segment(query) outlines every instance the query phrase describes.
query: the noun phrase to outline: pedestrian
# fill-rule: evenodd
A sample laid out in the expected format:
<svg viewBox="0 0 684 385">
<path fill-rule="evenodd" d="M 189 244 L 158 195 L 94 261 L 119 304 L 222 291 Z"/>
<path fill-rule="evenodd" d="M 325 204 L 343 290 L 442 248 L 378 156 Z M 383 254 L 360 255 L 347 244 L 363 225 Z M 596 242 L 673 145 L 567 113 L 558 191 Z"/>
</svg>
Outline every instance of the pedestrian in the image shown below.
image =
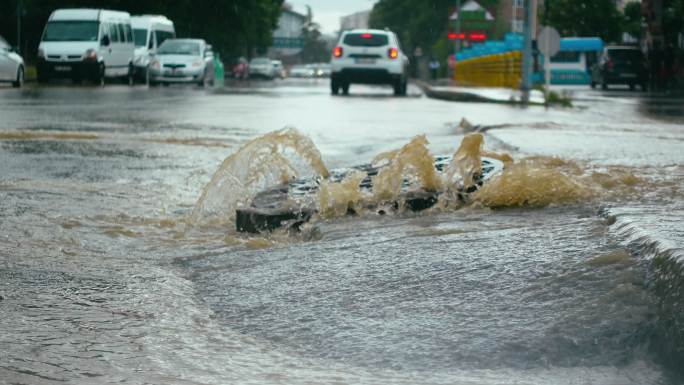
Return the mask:
<svg viewBox="0 0 684 385">
<path fill-rule="evenodd" d="M 434 57 L 430 59 L 429 66 L 430 71 L 432 80 L 436 81 L 438 76 L 438 72 L 441 66 L 438 60 L 437 61 Z"/>
</svg>

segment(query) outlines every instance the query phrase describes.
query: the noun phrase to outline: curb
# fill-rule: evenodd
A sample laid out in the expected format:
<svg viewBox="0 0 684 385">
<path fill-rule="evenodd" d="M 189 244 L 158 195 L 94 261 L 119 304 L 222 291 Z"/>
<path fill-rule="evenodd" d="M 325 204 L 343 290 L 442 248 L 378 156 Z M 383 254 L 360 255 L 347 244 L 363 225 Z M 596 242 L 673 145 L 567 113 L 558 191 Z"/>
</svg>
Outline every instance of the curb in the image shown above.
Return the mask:
<svg viewBox="0 0 684 385">
<path fill-rule="evenodd" d="M 486 97 L 475 92 L 469 92 L 464 89 L 465 88 L 448 90 L 438 89 L 424 81 L 418 80 L 413 80 L 413 83 L 417 85 L 424 93 L 428 97 L 433 99 L 456 102 L 481 103 L 512 105 L 528 105 L 543 106 L 546 104 L 532 101 L 526 103 L 512 98 L 508 100 L 496 99 Z"/>
</svg>

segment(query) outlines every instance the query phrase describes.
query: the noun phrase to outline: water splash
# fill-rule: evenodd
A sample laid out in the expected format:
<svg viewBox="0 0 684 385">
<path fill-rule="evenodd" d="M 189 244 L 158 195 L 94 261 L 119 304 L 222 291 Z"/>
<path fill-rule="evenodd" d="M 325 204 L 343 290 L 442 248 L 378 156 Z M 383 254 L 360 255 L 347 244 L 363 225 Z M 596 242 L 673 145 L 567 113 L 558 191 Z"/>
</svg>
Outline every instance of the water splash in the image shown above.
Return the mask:
<svg viewBox="0 0 684 385">
<path fill-rule="evenodd" d="M 446 179 L 449 181 L 459 180 L 462 187 L 467 188 L 474 185 L 474 180 L 477 174 L 481 174 L 481 160 L 484 143 L 484 138 L 482 134 L 477 133 L 465 136 L 459 148 L 454 155 L 451 162 L 446 171 Z"/>
<path fill-rule="evenodd" d="M 312 175 L 327 178 L 329 173 L 321 158 L 321 154 L 310 139 L 291 127 L 267 134 L 249 142 L 234 154 L 226 158 L 214 175 L 211 181 L 204 189 L 192 212 L 191 219 L 193 223 L 217 222 L 224 223 L 233 220 L 236 208 L 248 204 L 254 195 L 265 188 L 280 184 L 305 175 Z"/>
<path fill-rule="evenodd" d="M 318 192 L 318 211 L 321 216 L 325 218 L 330 218 L 343 216 L 351 212 L 358 213 L 362 211 L 363 207 L 363 202 L 369 198 L 358 188 L 362 181 L 366 178 L 366 174 L 360 171 L 356 171 L 340 182 L 323 181 Z"/>
<path fill-rule="evenodd" d="M 581 170 L 575 163 L 563 161 L 557 158 L 541 157 L 525 158 L 515 163 L 508 164 L 504 172 L 487 183 L 473 195 L 473 201 L 480 205 L 493 208 L 510 207 L 544 207 L 554 204 L 560 204 L 576 202 L 589 199 L 595 195 L 595 188 L 581 177 Z"/>
<path fill-rule="evenodd" d="M 492 208 L 517 207 L 542 207 L 579 202 L 601 197 L 616 197 L 634 194 L 644 182 L 627 170 L 597 169 L 588 165 L 552 157 L 530 157 L 515 161 L 510 155 L 484 151 L 484 134 L 476 133 L 466 135 L 447 166 L 435 168 L 435 158 L 428 149 L 429 143 L 425 136 L 417 136 L 400 149 L 378 155 L 373 161 L 370 169 L 377 170 L 377 174 L 357 170 L 342 177 L 328 178 L 330 174 L 313 142 L 294 129 L 286 129 L 265 135 L 248 143 L 237 152 L 226 159 L 205 188 L 192 213 L 191 222 L 224 224 L 235 220 L 235 209 L 248 206 L 257 193 L 279 186 L 306 175 L 313 176 L 312 194 L 288 195 L 285 207 L 299 208 L 306 207 L 325 219 L 368 212 L 388 212 L 402 206 L 401 197 L 408 192 L 440 194 L 435 210 L 453 210 L 468 205 Z M 496 158 L 505 164 L 505 171 L 480 185 L 478 176 L 482 174 L 482 157 Z"/>
<path fill-rule="evenodd" d="M 373 180 L 373 193 L 376 201 L 389 201 L 396 200 L 401 192 L 403 186 L 406 180 L 410 189 L 420 188 L 427 191 L 438 191 L 442 189 L 443 183 L 434 166 L 435 160 L 427 148 L 428 142 L 425 136 L 418 136 L 400 150 L 383 154 L 375 158 L 374 165 L 386 162 L 386 164 Z"/>
</svg>

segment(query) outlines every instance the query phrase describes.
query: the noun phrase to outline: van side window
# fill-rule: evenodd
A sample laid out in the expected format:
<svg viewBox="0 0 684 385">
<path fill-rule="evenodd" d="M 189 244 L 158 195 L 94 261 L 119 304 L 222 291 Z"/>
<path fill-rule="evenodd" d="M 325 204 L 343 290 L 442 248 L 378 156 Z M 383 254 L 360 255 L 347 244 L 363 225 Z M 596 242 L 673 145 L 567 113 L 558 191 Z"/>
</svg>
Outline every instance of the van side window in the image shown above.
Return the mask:
<svg viewBox="0 0 684 385">
<path fill-rule="evenodd" d="M 132 32 L 132 28 L 130 24 L 126 24 L 124 25 L 126 37 L 128 43 L 133 43 L 134 41 L 133 35 Z"/>
<path fill-rule="evenodd" d="M 124 25 L 121 23 L 117 23 L 117 28 L 119 32 L 119 38 L 121 43 L 126 43 L 126 36 L 124 28 Z"/>
<path fill-rule="evenodd" d="M 110 25 L 109 23 L 110 37 L 111 42 L 116 43 L 120 42 L 119 38 L 118 29 L 116 25 L 117 24 L 112 23 Z"/>
</svg>

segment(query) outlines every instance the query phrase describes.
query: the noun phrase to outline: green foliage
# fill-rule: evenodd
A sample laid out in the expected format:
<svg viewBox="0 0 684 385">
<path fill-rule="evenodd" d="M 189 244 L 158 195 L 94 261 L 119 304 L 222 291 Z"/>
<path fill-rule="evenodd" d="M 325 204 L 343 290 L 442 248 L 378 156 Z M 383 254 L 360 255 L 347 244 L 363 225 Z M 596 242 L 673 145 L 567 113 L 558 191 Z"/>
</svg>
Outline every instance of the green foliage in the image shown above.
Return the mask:
<svg viewBox="0 0 684 385">
<path fill-rule="evenodd" d="M 281 12 L 283 0 L 213 0 L 200 2 L 191 0 L 108 0 L 105 6 L 101 0 L 22 0 L 24 10 L 22 34 L 23 49 L 30 54 L 34 54 L 46 21 L 52 11 L 58 8 L 81 7 L 101 8 L 125 10 L 133 14 L 164 14 L 175 22 L 178 36 L 204 38 L 227 56 L 247 55 L 253 51 L 262 51 L 270 46 L 272 35 Z M 18 0 L 0 0 L 0 34 L 12 41 L 16 41 L 16 12 Z"/>
<path fill-rule="evenodd" d="M 320 25 L 314 22 L 313 12 L 312 12 L 311 7 L 307 6 L 307 18 L 302 30 L 302 37 L 304 41 L 304 45 L 300 54 L 301 60 L 305 63 L 319 63 L 329 61 L 330 57 L 329 47 L 328 47 L 326 42 L 322 40 L 322 35 L 320 31 Z"/>
<path fill-rule="evenodd" d="M 626 5 L 624 11 L 624 31 L 636 38 L 639 38 L 641 34 L 642 23 L 643 19 L 641 7 L 641 2 L 633 2 Z"/>
<path fill-rule="evenodd" d="M 612 42 L 619 41 L 622 33 L 623 17 L 616 7 L 614 0 L 553 0 L 552 6 L 548 9 L 548 23 L 560 32 L 561 36 L 576 36 L 581 37 L 598 36 L 607 42 Z"/>
<path fill-rule="evenodd" d="M 410 54 L 418 47 L 422 48 L 426 55 L 430 54 L 431 49 L 440 57 L 449 53 L 445 48 L 451 48 L 454 44 L 449 44 L 445 39 L 450 27 L 449 16 L 455 7 L 455 0 L 432 0 L 428 2 L 421 0 L 380 0 L 375 4 L 370 20 L 371 27 L 383 29 L 388 28 L 397 33 L 402 41 L 404 50 Z M 495 14 L 500 0 L 479 0 L 478 3 Z M 462 0 L 463 5 L 467 0 Z"/>
<path fill-rule="evenodd" d="M 684 0 L 663 0 L 663 28 L 665 36 L 666 45 L 670 45 L 674 46 L 677 45 L 679 33 L 684 33 Z"/>
<path fill-rule="evenodd" d="M 572 107 L 572 101 L 571 97 L 569 93 L 559 93 L 555 91 L 550 91 L 546 93 L 545 101 L 547 105 L 560 106 L 570 108 L 568 107 Z"/>
</svg>

